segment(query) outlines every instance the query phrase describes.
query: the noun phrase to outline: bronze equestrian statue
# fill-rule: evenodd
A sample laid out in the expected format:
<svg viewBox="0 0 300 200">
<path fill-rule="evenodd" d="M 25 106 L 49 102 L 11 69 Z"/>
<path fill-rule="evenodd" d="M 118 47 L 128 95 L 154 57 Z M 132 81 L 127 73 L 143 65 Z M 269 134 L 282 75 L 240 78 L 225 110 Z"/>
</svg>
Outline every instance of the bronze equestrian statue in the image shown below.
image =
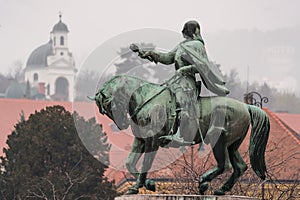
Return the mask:
<svg viewBox="0 0 300 200">
<path fill-rule="evenodd" d="M 173 77 L 164 84 L 160 85 L 148 82 L 139 78 L 125 75 L 114 76 L 103 85 L 92 99 L 96 101 L 100 113 L 106 115 L 113 120 L 120 130 L 126 129 L 130 126 L 135 137 L 130 154 L 126 162 L 127 169 L 136 179 L 136 184 L 129 189 L 126 194 L 137 194 L 140 187 L 155 191 L 155 182 L 147 178 L 147 173 L 151 167 L 157 151 L 161 147 L 176 147 L 207 143 L 211 144 L 214 156 L 217 162 L 217 166 L 200 177 L 199 182 L 199 193 L 203 195 L 208 188 L 208 183 L 224 172 L 227 161 L 231 163 L 233 170 L 231 177 L 218 189 L 213 192 L 217 195 L 224 195 L 226 191 L 230 191 L 240 176 L 247 170 L 247 166 L 243 160 L 238 150 L 248 131 L 250 123 L 252 127 L 249 150 L 251 167 L 260 179 L 266 179 L 265 150 L 269 135 L 270 125 L 267 114 L 261 109 L 255 106 L 245 104 L 236 100 L 226 97 L 229 92 L 220 76 L 212 70 L 207 58 L 202 38 L 200 34 L 200 26 L 195 20 L 186 23 L 182 32 L 186 40 L 181 43 L 172 51 L 165 54 L 152 51 L 143 51 L 134 45 L 130 46 L 133 51 L 138 52 L 140 57 L 145 58 L 156 63 L 175 64 L 177 72 Z M 195 78 L 195 73 L 199 73 L 204 85 L 218 96 L 206 97 L 200 97 L 200 85 Z M 137 170 L 136 166 L 143 153 L 144 155 L 141 170 Z"/>
</svg>

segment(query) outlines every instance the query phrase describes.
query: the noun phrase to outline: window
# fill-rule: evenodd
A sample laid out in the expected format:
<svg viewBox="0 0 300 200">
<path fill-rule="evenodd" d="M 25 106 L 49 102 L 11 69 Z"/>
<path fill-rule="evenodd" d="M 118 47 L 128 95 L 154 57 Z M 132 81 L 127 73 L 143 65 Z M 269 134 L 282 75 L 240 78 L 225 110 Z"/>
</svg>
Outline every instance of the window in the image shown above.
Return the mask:
<svg viewBox="0 0 300 200">
<path fill-rule="evenodd" d="M 62 52 L 60 52 L 60 55 L 63 56 L 65 54 Z"/>
<path fill-rule="evenodd" d="M 50 85 L 48 83 L 47 88 L 47 95 L 50 95 Z"/>
<path fill-rule="evenodd" d="M 64 37 L 62 35 L 60 38 L 60 45 L 63 46 L 64 44 Z"/>
<path fill-rule="evenodd" d="M 38 74 L 36 73 L 34 73 L 33 78 L 34 81 L 38 81 Z"/>
<path fill-rule="evenodd" d="M 54 37 L 54 46 L 56 46 L 56 37 Z"/>
<path fill-rule="evenodd" d="M 56 100 L 64 101 L 68 101 L 69 97 L 69 83 L 67 79 L 63 77 L 60 77 L 56 79 L 55 84 L 55 96 Z"/>
</svg>

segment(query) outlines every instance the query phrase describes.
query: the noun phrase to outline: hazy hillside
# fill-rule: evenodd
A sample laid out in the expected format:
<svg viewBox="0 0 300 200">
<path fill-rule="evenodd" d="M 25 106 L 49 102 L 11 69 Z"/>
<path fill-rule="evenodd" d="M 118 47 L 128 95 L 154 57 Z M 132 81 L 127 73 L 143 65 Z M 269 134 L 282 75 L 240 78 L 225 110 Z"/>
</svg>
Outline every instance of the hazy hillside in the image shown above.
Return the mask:
<svg viewBox="0 0 300 200">
<path fill-rule="evenodd" d="M 300 62 L 300 41 L 299 37 L 300 33 L 300 26 L 297 26 L 264 32 L 259 30 L 248 30 L 226 31 L 204 35 L 209 55 L 211 59 L 221 64 L 223 71 L 228 72 L 231 68 L 236 68 L 241 77 L 242 80 L 246 80 L 247 76 L 247 65 L 249 68 L 250 82 L 256 81 L 261 82 L 265 82 L 277 88 L 292 91 L 296 90 L 296 94 L 300 96 L 300 82 L 298 77 L 300 73 L 300 67 L 298 67 Z"/>
</svg>

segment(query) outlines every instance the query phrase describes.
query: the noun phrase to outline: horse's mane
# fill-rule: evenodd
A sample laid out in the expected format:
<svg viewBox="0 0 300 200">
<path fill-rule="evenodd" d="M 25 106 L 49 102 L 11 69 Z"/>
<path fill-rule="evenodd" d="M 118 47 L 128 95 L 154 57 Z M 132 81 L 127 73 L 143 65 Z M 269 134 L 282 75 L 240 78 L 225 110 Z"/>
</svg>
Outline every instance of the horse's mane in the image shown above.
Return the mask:
<svg viewBox="0 0 300 200">
<path fill-rule="evenodd" d="M 160 84 L 158 84 L 150 82 L 147 81 L 142 78 L 140 78 L 138 77 L 125 74 L 119 74 L 121 75 L 116 75 L 114 76 L 103 84 L 102 87 L 103 88 L 107 88 L 109 85 L 117 83 L 120 84 L 124 81 L 131 79 L 135 80 L 141 84 L 141 85 L 145 84 L 149 84 L 155 86 L 160 86 Z"/>
</svg>

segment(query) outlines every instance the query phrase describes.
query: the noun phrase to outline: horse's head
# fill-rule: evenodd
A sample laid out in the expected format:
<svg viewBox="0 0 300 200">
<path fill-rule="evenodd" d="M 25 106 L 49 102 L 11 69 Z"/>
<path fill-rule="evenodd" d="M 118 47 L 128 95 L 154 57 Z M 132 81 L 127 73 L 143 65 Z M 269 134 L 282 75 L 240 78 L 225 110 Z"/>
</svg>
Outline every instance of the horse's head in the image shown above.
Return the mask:
<svg viewBox="0 0 300 200">
<path fill-rule="evenodd" d="M 96 95 L 93 100 L 95 100 L 101 114 L 106 115 L 111 119 L 112 119 L 119 129 L 123 130 L 129 127 L 130 121 L 128 118 L 127 114 L 127 110 L 128 104 L 127 106 L 124 98 L 123 98 L 119 95 L 115 93 L 116 94 L 109 93 L 102 89 L 96 94 Z"/>
<path fill-rule="evenodd" d="M 90 100 L 95 100 L 101 114 L 107 115 L 109 118 L 113 120 L 120 130 L 127 129 L 130 124 L 130 118 L 128 117 L 129 113 L 129 104 L 132 105 L 132 101 L 131 99 L 132 93 L 146 83 L 148 83 L 143 80 L 138 78 L 125 75 L 118 75 L 113 77 L 109 80 L 104 83 L 104 84 L 96 94 L 95 97 L 91 97 Z"/>
</svg>

